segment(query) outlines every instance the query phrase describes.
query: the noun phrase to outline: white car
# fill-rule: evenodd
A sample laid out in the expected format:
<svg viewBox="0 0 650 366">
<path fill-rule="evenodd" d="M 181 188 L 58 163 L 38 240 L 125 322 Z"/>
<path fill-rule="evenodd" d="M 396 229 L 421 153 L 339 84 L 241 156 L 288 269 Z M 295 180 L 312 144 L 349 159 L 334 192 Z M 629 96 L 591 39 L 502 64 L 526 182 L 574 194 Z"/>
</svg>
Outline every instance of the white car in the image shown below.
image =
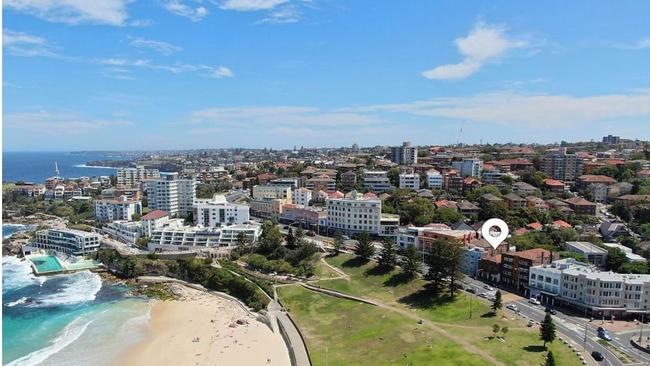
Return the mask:
<svg viewBox="0 0 650 366">
<path fill-rule="evenodd" d="M 529 300 L 529 303 L 536 305 L 541 305 L 541 302 L 537 299 L 533 297 L 532 296 Z"/>
<path fill-rule="evenodd" d="M 494 289 L 488 285 L 484 285 L 483 287 L 484 289 L 489 291 L 493 291 Z"/>
<path fill-rule="evenodd" d="M 514 304 L 510 304 L 506 305 L 506 307 L 507 308 L 516 312 L 518 309 L 516 305 Z"/>
</svg>

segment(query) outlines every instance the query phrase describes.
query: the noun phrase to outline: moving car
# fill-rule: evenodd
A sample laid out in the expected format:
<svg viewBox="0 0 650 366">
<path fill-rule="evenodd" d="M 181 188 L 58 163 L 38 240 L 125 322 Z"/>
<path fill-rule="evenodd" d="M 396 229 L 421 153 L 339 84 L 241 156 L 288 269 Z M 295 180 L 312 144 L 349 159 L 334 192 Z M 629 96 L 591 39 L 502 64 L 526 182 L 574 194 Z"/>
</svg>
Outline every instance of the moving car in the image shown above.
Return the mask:
<svg viewBox="0 0 650 366">
<path fill-rule="evenodd" d="M 489 291 L 493 291 L 494 289 L 488 285 L 484 285 L 483 287 L 484 289 Z"/>
<path fill-rule="evenodd" d="M 604 356 L 599 352 L 597 351 L 593 351 L 591 354 L 593 358 L 597 361 L 602 361 L 604 360 Z"/>
<path fill-rule="evenodd" d="M 509 310 L 517 311 L 518 309 L 516 305 L 514 304 L 509 304 L 505 306 L 507 307 L 505 308 L 511 309 Z"/>
<path fill-rule="evenodd" d="M 598 337 L 607 341 L 611 341 L 612 339 L 612 338 L 608 331 L 605 329 L 601 327 L 600 326 L 597 332 L 598 336 Z"/>
<path fill-rule="evenodd" d="M 550 313 L 552 315 L 556 315 L 556 311 L 553 309 L 549 307 L 548 306 L 545 310 L 546 313 Z"/>
<path fill-rule="evenodd" d="M 536 305 L 540 305 L 541 304 L 539 300 L 533 297 L 532 296 L 529 300 L 529 303 Z"/>
</svg>

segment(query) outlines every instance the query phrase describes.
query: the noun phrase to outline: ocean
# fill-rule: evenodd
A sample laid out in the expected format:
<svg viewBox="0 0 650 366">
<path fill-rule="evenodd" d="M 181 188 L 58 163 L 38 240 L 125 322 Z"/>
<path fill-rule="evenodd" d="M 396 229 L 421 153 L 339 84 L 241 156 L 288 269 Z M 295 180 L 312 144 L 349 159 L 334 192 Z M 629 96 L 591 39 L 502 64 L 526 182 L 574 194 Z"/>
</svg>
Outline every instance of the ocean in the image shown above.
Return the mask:
<svg viewBox="0 0 650 366">
<path fill-rule="evenodd" d="M 2 178 L 3 182 L 14 182 L 19 181 L 43 183 L 47 177 L 55 176 L 55 162 L 58 164 L 60 175 L 65 178 L 74 178 L 85 176 L 110 175 L 115 173 L 115 168 L 97 167 L 86 167 L 85 163 L 95 160 L 103 160 L 107 159 L 116 160 L 122 159 L 122 157 L 111 156 L 105 153 L 93 152 L 76 153 L 64 152 L 3 152 L 2 163 Z"/>
<path fill-rule="evenodd" d="M 43 277 L 34 276 L 27 261 L 13 256 L 4 256 L 2 260 L 3 341 L 2 350 L 3 365 L 113 365 L 119 355 L 145 336 L 151 304 L 147 299 L 131 296 L 124 285 L 104 282 L 98 274 L 87 271 Z M 3 238 L 11 231 L 21 230 L 15 225 L 3 225 Z"/>
</svg>

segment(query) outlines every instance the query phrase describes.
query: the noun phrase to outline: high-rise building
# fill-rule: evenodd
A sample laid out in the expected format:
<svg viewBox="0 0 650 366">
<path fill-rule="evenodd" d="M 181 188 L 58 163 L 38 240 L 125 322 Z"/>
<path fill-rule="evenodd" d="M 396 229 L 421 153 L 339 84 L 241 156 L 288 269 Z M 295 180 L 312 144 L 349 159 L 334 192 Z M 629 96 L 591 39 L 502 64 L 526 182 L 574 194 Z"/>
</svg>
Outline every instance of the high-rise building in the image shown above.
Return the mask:
<svg viewBox="0 0 650 366">
<path fill-rule="evenodd" d="M 148 207 L 152 210 L 161 210 L 166 212 L 173 216 L 185 216 L 192 212 L 195 196 L 197 182 L 193 179 L 180 179 L 177 173 L 161 173 L 160 178 L 147 181 Z"/>
<path fill-rule="evenodd" d="M 412 147 L 410 142 L 406 141 L 400 146 L 391 147 L 391 161 L 397 164 L 402 165 L 410 165 L 417 164 L 417 147 Z"/>
<path fill-rule="evenodd" d="M 453 161 L 452 166 L 458 171 L 459 175 L 463 177 L 467 176 L 480 177 L 482 173 L 483 169 L 483 161 L 478 158 L 465 158 L 460 161 Z"/>
<path fill-rule="evenodd" d="M 606 144 L 616 144 L 620 143 L 620 136 L 619 136 L 608 135 L 603 137 L 602 142 Z"/>
<path fill-rule="evenodd" d="M 552 153 L 545 156 L 543 162 L 542 170 L 554 179 L 566 182 L 572 182 L 583 173 L 583 165 L 581 160 L 574 154 L 567 154 L 565 148 L 564 150 Z"/>
<path fill-rule="evenodd" d="M 158 169 L 147 169 L 140 165 L 133 168 L 118 168 L 116 173 L 117 183 L 117 188 L 124 190 L 139 189 L 142 183 L 148 180 L 153 179 L 160 179 L 160 173 Z"/>
</svg>

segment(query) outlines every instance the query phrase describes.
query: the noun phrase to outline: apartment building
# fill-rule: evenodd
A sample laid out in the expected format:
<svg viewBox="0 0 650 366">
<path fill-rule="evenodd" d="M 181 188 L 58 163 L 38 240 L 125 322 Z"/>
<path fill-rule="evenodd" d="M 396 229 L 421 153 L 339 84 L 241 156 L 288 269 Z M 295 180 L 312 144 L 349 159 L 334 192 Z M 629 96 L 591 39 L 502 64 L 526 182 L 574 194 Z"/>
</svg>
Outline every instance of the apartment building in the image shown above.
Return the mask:
<svg viewBox="0 0 650 366">
<path fill-rule="evenodd" d="M 115 239 L 132 245 L 136 243 L 139 238 L 143 236 L 143 225 L 142 221 L 137 221 L 117 220 L 109 223 L 102 228 L 102 231 L 110 236 Z"/>
<path fill-rule="evenodd" d="M 426 172 L 428 187 L 431 189 L 442 189 L 443 187 L 443 177 L 442 175 L 439 171 L 432 169 Z"/>
<path fill-rule="evenodd" d="M 142 234 L 144 236 L 151 236 L 153 231 L 167 225 L 170 218 L 168 213 L 164 211 L 158 210 L 153 210 L 146 214 L 141 218 Z"/>
<path fill-rule="evenodd" d="M 464 158 L 459 161 L 452 161 L 452 167 L 458 171 L 459 175 L 463 177 L 470 176 L 480 178 L 483 170 L 483 161 L 478 158 Z"/>
<path fill-rule="evenodd" d="M 118 168 L 116 172 L 117 184 L 117 189 L 124 190 L 129 190 L 140 189 L 142 183 L 151 179 L 155 180 L 160 178 L 160 173 L 158 169 L 147 169 L 143 166 L 137 166 L 134 168 Z"/>
<path fill-rule="evenodd" d="M 257 185 L 253 187 L 253 193 L 252 195 L 253 199 L 261 199 L 265 198 L 278 199 L 282 199 L 290 201 L 292 200 L 292 194 L 293 190 L 290 186 L 276 185 Z"/>
<path fill-rule="evenodd" d="M 537 265 L 547 264 L 552 262 L 552 253 L 546 249 L 537 248 L 518 252 L 507 252 L 501 254 L 502 260 L 500 282 L 505 285 L 528 294 L 528 288 L 530 268 Z"/>
<path fill-rule="evenodd" d="M 280 178 L 274 179 L 268 182 L 268 185 L 282 186 L 286 186 L 291 187 L 291 189 L 295 191 L 297 189 L 302 186 L 301 185 L 301 179 L 297 177 L 290 177 L 286 178 Z"/>
<path fill-rule="evenodd" d="M 417 164 L 418 155 L 418 151 L 416 147 L 412 147 L 410 141 L 404 141 L 401 146 L 391 147 L 391 161 L 399 165 L 410 165 Z"/>
<path fill-rule="evenodd" d="M 503 200 L 505 201 L 507 205 L 510 210 L 517 210 L 526 207 L 526 199 L 523 198 L 518 195 L 513 193 L 510 193 L 503 196 Z"/>
<path fill-rule="evenodd" d="M 404 173 L 399 175 L 399 188 L 406 189 L 418 190 L 420 187 L 420 175 L 415 173 Z"/>
<path fill-rule="evenodd" d="M 599 271 L 595 266 L 575 261 L 571 257 L 546 265 L 531 267 L 529 286 L 531 290 L 531 296 L 537 296 L 543 303 L 566 306 L 573 309 L 579 313 L 598 318 L 614 318 L 638 317 L 638 313 L 647 313 L 650 297 L 650 275 L 626 274 Z"/>
<path fill-rule="evenodd" d="M 341 173 L 341 183 L 342 187 L 346 190 L 352 190 L 356 186 L 357 180 L 357 175 L 355 171 L 351 170 Z"/>
<path fill-rule="evenodd" d="M 292 203 L 298 206 L 305 207 L 309 206 L 310 202 L 312 199 L 312 191 L 306 188 L 299 188 L 292 193 Z"/>
<path fill-rule="evenodd" d="M 107 222 L 117 220 L 131 220 L 135 214 L 140 215 L 142 212 L 142 206 L 140 200 L 133 200 L 129 199 L 125 196 L 121 196 L 115 199 L 99 199 L 95 200 L 94 210 L 96 219 L 101 222 Z"/>
<path fill-rule="evenodd" d="M 89 254 L 95 252 L 99 249 L 101 236 L 96 233 L 82 231 L 70 229 L 49 229 L 36 231 L 36 236 L 34 241 L 28 245 L 28 247 L 54 251 L 60 253 L 77 256 Z"/>
<path fill-rule="evenodd" d="M 528 183 L 524 182 L 515 182 L 512 186 L 512 192 L 518 194 L 524 195 L 528 195 L 539 194 L 540 192 L 539 188 L 536 187 Z"/>
<path fill-rule="evenodd" d="M 204 227 L 218 227 L 236 224 L 244 224 L 250 220 L 248 206 L 229 203 L 224 195 L 215 194 L 212 199 L 196 199 L 193 206 L 193 212 L 194 224 Z"/>
<path fill-rule="evenodd" d="M 195 198 L 196 182 L 194 179 L 180 179 L 177 173 L 161 173 L 159 179 L 154 179 L 147 181 L 148 207 L 153 210 L 161 210 L 166 212 L 171 216 L 187 216 L 192 210 Z"/>
<path fill-rule="evenodd" d="M 381 200 L 373 195 L 364 195 L 354 190 L 347 194 L 342 198 L 330 198 L 326 199 L 327 217 L 328 226 L 334 230 L 339 230 L 348 235 L 366 232 L 370 234 L 380 235 L 382 233 L 381 222 Z"/>
<path fill-rule="evenodd" d="M 583 165 L 582 160 L 578 158 L 575 154 L 567 154 L 566 149 L 561 150 L 563 151 L 554 152 L 546 155 L 543 159 L 542 170 L 554 179 L 566 182 L 573 182 L 583 173 Z"/>
<path fill-rule="evenodd" d="M 336 180 L 326 175 L 319 175 L 311 178 L 306 181 L 305 187 L 313 191 L 320 191 L 331 192 L 336 191 Z"/>
<path fill-rule="evenodd" d="M 575 197 L 565 200 L 565 201 L 574 212 L 575 214 L 580 215 L 595 215 L 596 213 L 597 206 L 596 204 L 585 199 L 580 197 Z"/>
<path fill-rule="evenodd" d="M 363 188 L 376 193 L 381 193 L 392 190 L 394 188 L 391 184 L 386 171 L 365 171 L 363 174 Z"/>
<path fill-rule="evenodd" d="M 236 225 L 226 226 L 219 228 L 206 228 L 176 225 L 167 226 L 154 230 L 148 245 L 149 251 L 189 251 L 219 248 L 231 248 L 236 245 L 238 236 L 241 232 L 251 243 L 257 240 L 262 230 L 259 225 L 246 224 Z"/>
</svg>

